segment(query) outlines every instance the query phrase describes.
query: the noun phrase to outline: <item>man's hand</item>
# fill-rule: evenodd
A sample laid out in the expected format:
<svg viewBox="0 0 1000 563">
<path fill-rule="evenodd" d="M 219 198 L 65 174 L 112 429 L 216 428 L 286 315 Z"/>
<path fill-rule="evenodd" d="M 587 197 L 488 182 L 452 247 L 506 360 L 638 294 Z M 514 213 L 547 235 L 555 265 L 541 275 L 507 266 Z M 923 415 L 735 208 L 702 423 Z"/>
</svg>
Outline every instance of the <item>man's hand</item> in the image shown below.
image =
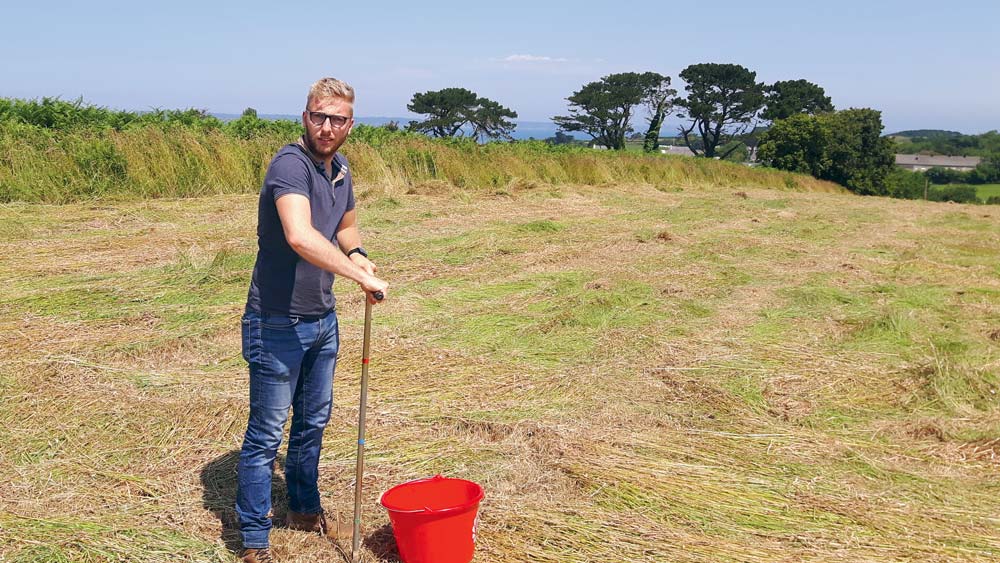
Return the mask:
<svg viewBox="0 0 1000 563">
<path fill-rule="evenodd" d="M 378 303 L 386 298 L 387 296 L 388 283 L 380 279 L 368 274 L 359 282 L 362 288 L 366 292 L 368 302 L 372 304 Z M 382 295 L 382 299 L 379 300 L 375 299 L 374 294 L 379 291 Z"/>
<path fill-rule="evenodd" d="M 380 301 L 375 299 L 373 294 L 377 291 L 381 292 L 384 300 L 388 284 L 374 276 L 378 269 L 376 264 L 358 252 L 350 256 L 351 261 L 357 266 L 363 270 L 373 282 L 364 283 L 360 284 L 367 295 L 368 302 L 374 304 Z"/>
<path fill-rule="evenodd" d="M 376 265 L 366 257 L 358 253 L 350 255 L 352 262 L 361 268 L 370 275 L 374 276 L 378 269 Z"/>
</svg>

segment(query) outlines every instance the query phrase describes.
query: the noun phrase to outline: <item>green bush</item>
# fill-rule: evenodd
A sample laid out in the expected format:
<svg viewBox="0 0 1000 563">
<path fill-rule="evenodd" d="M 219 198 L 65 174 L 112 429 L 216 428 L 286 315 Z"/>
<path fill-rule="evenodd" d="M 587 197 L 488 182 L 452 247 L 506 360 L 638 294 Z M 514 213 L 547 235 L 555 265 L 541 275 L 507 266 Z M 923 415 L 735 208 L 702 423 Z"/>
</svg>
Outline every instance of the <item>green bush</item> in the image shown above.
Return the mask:
<svg viewBox="0 0 1000 563">
<path fill-rule="evenodd" d="M 143 113 L 115 110 L 84 103 L 81 98 L 71 102 L 53 98 L 45 97 L 40 100 L 28 100 L 0 98 L 0 123 L 15 123 L 59 131 L 82 130 L 98 130 L 109 129 L 121 131 L 131 127 L 155 125 L 168 126 L 180 126 L 204 130 L 221 128 L 223 124 L 220 120 L 200 109 L 168 110 L 156 109 Z"/>
<path fill-rule="evenodd" d="M 298 122 L 291 120 L 268 120 L 260 119 L 253 108 L 246 108 L 240 118 L 226 123 L 222 130 L 228 134 L 239 139 L 250 139 L 263 136 L 278 136 L 293 140 L 302 134 L 302 125 Z"/>
<path fill-rule="evenodd" d="M 929 180 L 932 184 L 938 184 L 961 183 L 965 181 L 967 174 L 957 170 L 940 167 L 932 167 L 923 173 Z"/>
<path fill-rule="evenodd" d="M 384 146 L 394 140 L 410 138 L 420 135 L 399 129 L 398 126 L 394 128 L 389 126 L 371 126 L 363 124 L 356 124 L 351 131 L 350 138 L 354 141 L 364 143 L 374 147 Z"/>
<path fill-rule="evenodd" d="M 893 145 L 891 140 L 880 135 L 883 128 L 880 112 L 872 109 L 850 109 L 841 111 L 816 115 L 799 115 L 775 122 L 761 137 L 758 152 L 759 161 L 766 166 L 802 173 L 809 173 L 818 178 L 835 182 L 860 195 L 887 195 L 887 178 L 894 168 Z"/>
<path fill-rule="evenodd" d="M 922 173 L 909 171 L 899 168 L 894 168 L 889 174 L 886 180 L 886 193 L 891 197 L 906 199 L 923 199 L 927 180 Z"/>
<path fill-rule="evenodd" d="M 929 192 L 928 199 L 932 201 L 944 202 L 947 201 L 958 203 L 980 203 L 975 186 L 947 186 L 943 187 L 937 186 Z"/>
</svg>

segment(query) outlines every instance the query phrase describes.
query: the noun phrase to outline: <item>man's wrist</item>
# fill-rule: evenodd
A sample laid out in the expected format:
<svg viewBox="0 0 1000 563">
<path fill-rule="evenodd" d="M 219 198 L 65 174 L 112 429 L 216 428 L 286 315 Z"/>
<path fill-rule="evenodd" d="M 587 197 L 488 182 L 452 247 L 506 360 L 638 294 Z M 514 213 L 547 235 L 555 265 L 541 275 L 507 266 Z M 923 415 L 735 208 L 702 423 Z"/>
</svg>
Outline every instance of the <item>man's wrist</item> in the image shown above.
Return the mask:
<svg viewBox="0 0 1000 563">
<path fill-rule="evenodd" d="M 364 248 L 359 246 L 350 250 L 346 253 L 347 257 L 351 258 L 353 254 L 358 254 L 368 259 L 368 255 Z"/>
</svg>

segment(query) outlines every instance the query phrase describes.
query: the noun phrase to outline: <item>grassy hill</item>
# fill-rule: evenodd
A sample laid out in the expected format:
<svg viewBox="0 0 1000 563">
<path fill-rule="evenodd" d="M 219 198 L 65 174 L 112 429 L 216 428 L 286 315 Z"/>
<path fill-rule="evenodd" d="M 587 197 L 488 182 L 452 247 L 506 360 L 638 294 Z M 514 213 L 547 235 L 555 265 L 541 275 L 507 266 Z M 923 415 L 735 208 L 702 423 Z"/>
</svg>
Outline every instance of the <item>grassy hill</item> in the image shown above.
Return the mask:
<svg viewBox="0 0 1000 563">
<path fill-rule="evenodd" d="M 495 190 L 461 190 L 444 181 L 414 183 L 410 189 L 364 189 L 359 211 L 367 246 L 392 286 L 389 300 L 375 309 L 365 492 L 365 561 L 396 561 L 387 518 L 376 503 L 379 493 L 404 480 L 441 473 L 475 480 L 485 487 L 477 562 L 996 561 L 1000 554 L 1000 209 L 756 188 L 739 180 L 668 183 L 612 183 L 590 186 L 511 182 Z M 247 375 L 239 349 L 239 321 L 255 249 L 254 194 L 110 203 L 102 200 L 61 205 L 7 203 L 0 212 L 0 561 L 229 561 L 238 545 L 232 512 L 235 462 L 247 415 Z M 330 510 L 351 509 L 363 304 L 352 284 L 337 281 L 343 346 L 332 419 L 321 461 L 323 501 Z M 272 539 L 281 561 L 336 561 L 338 555 L 323 540 L 277 528 Z M 284 517 L 283 479 L 276 476 L 276 520 Z"/>
</svg>

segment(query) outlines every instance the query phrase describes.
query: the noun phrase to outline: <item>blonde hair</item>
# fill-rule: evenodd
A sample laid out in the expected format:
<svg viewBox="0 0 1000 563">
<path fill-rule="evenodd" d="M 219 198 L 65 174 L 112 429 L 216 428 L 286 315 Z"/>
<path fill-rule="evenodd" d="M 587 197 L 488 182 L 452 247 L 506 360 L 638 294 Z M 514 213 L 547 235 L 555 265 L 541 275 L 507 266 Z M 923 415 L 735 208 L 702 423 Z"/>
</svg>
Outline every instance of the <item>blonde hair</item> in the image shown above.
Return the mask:
<svg viewBox="0 0 1000 563">
<path fill-rule="evenodd" d="M 311 86 L 307 99 L 307 108 L 312 99 L 323 98 L 340 98 L 353 104 L 355 99 L 355 93 L 353 87 L 343 81 L 333 78 L 327 77 L 319 80 Z"/>
</svg>

